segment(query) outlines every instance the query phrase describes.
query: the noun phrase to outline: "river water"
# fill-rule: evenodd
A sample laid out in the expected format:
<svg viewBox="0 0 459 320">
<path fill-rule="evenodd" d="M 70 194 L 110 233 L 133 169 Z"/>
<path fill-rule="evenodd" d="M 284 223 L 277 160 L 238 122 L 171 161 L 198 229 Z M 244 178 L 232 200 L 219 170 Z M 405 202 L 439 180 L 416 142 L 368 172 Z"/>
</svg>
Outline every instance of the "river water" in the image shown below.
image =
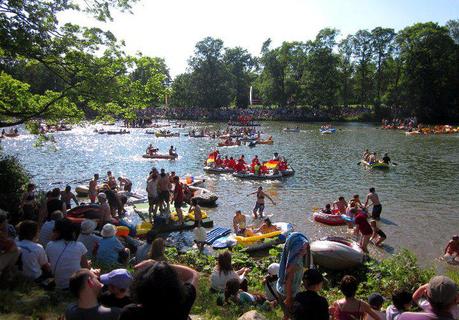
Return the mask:
<svg viewBox="0 0 459 320">
<path fill-rule="evenodd" d="M 378 257 L 403 247 L 413 250 L 424 264 L 430 265 L 440 256 L 444 246 L 451 236 L 459 233 L 459 173 L 459 135 L 439 135 L 406 137 L 401 131 L 382 130 L 371 124 L 356 123 L 336 124 L 337 134 L 323 135 L 319 133 L 320 124 L 262 122 L 261 130 L 274 138 L 274 145 L 257 145 L 253 150 L 246 146 L 219 148 L 221 153 L 233 156 L 245 155 L 248 161 L 256 154 L 262 159 L 269 159 L 275 151 L 285 156 L 296 171 L 296 175 L 282 181 L 262 182 L 242 181 L 234 177 L 222 175 L 204 175 L 202 165 L 208 154 L 217 144 L 217 140 L 181 136 L 177 138 L 158 138 L 145 134 L 145 129 L 131 129 L 131 135 L 100 135 L 93 132 L 94 126 L 78 127 L 69 132 L 55 133 L 56 146 L 32 147 L 36 137 L 25 133 L 16 139 L 3 139 L 2 144 L 5 153 L 17 156 L 33 176 L 33 180 L 41 189 L 50 189 L 56 186 L 63 187 L 68 183 L 74 186 L 80 181 L 89 178 L 98 171 L 103 177 L 108 169 L 116 175 L 125 175 L 134 181 L 133 189 L 144 193 L 146 176 L 153 166 L 182 175 L 206 176 L 206 187 L 219 195 L 217 208 L 206 209 L 217 225 L 230 227 L 233 213 L 237 208 L 249 215 L 255 201 L 255 196 L 246 197 L 248 193 L 255 191 L 260 184 L 277 203 L 275 207 L 267 200 L 266 213 L 272 215 L 272 221 L 284 221 L 293 223 L 296 230 L 305 232 L 312 240 L 329 234 L 346 235 L 346 227 L 329 227 L 312 221 L 311 212 L 313 207 L 320 207 L 342 195 L 348 200 L 354 194 L 359 194 L 363 201 L 370 187 L 375 187 L 383 205 L 382 217 L 384 222 L 381 227 L 388 236 L 384 250 L 371 247 L 370 252 Z M 387 152 L 397 165 L 386 171 L 367 170 L 358 164 L 362 151 L 367 148 L 380 154 Z M 175 146 L 180 156 L 176 161 L 143 159 L 141 156 L 150 142 L 165 152 L 171 144 Z M 221 123 L 193 123 L 196 128 L 209 127 L 214 130 L 226 126 Z M 300 127 L 300 133 L 284 133 L 282 127 Z M 190 128 L 173 130 L 186 132 Z"/>
</svg>

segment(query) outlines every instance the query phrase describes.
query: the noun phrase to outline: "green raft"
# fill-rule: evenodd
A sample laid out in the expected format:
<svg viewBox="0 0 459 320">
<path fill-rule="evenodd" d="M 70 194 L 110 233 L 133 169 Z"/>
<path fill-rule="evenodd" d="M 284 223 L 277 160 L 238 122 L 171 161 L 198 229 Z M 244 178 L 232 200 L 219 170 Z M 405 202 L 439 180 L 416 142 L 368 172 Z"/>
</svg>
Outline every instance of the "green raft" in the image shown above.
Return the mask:
<svg viewBox="0 0 459 320">
<path fill-rule="evenodd" d="M 376 162 L 371 164 L 366 161 L 362 160 L 361 162 L 368 168 L 373 169 L 388 169 L 390 168 L 389 164 L 382 162 Z"/>
</svg>

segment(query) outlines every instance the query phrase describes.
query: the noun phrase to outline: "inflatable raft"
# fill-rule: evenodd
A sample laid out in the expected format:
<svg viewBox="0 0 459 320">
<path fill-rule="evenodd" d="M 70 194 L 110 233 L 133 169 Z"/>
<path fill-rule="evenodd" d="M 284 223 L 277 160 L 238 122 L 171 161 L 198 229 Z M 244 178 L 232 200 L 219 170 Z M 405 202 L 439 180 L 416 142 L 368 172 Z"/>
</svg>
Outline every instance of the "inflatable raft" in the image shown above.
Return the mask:
<svg viewBox="0 0 459 320">
<path fill-rule="evenodd" d="M 320 133 L 323 134 L 331 134 L 336 132 L 336 128 L 327 128 L 329 129 L 320 128 Z"/>
<path fill-rule="evenodd" d="M 364 259 L 364 253 L 356 242 L 339 237 L 326 237 L 311 243 L 311 251 L 314 263 L 322 267 L 334 270 L 342 270 L 351 268 L 362 264 Z"/>
<path fill-rule="evenodd" d="M 18 137 L 19 135 L 19 133 L 9 133 L 8 132 L 4 133 L 4 136 L 6 137 L 15 138 L 13 137 Z"/>
<path fill-rule="evenodd" d="M 220 174 L 233 173 L 234 170 L 230 168 L 215 167 L 211 167 L 207 166 L 203 168 L 204 171 L 208 173 Z"/>
<path fill-rule="evenodd" d="M 86 205 L 81 205 L 73 208 L 68 211 L 67 212 L 65 216 L 67 218 L 74 223 L 79 225 L 80 223 L 86 219 L 92 219 L 98 222 L 100 218 L 102 213 L 101 210 L 100 205 L 94 204 L 90 204 Z"/>
<path fill-rule="evenodd" d="M 315 221 L 329 225 L 342 225 L 346 224 L 346 221 L 339 212 L 337 213 L 327 214 L 320 211 L 318 212 L 314 212 L 313 214 L 313 218 Z"/>
<path fill-rule="evenodd" d="M 178 155 L 160 154 L 146 154 L 142 155 L 143 158 L 154 159 L 164 159 L 173 160 L 177 158 L 178 156 Z"/>
<path fill-rule="evenodd" d="M 256 180 L 275 180 L 283 178 L 281 173 L 273 174 L 275 173 L 263 174 L 246 173 L 236 172 L 238 173 L 233 173 L 233 176 L 241 179 Z"/>
<path fill-rule="evenodd" d="M 289 169 L 281 171 L 280 172 L 282 176 L 282 177 L 286 177 L 293 176 L 295 172 L 295 170 L 291 168 L 287 168 Z"/>
<path fill-rule="evenodd" d="M 275 142 L 271 139 L 266 139 L 268 140 L 257 140 L 257 142 L 256 140 L 257 144 L 264 144 L 271 145 Z"/>
<path fill-rule="evenodd" d="M 189 186 L 190 190 L 194 193 L 192 199 L 196 199 L 199 205 L 204 206 L 215 206 L 217 199 L 218 201 L 218 196 L 214 193 L 206 189 L 199 187 L 193 186 Z"/>
<path fill-rule="evenodd" d="M 369 164 L 371 163 L 368 162 L 363 160 L 361 161 L 365 166 L 366 167 L 372 169 L 388 169 L 390 168 L 389 164 L 382 162 L 377 162 Z"/>
</svg>

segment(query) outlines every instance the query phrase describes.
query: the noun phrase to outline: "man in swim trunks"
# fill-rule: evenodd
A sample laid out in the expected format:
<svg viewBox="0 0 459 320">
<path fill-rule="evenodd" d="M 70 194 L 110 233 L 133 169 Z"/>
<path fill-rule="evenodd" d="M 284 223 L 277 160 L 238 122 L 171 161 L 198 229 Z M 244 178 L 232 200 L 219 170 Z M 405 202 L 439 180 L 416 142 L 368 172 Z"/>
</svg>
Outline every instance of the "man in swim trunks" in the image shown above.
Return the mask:
<svg viewBox="0 0 459 320">
<path fill-rule="evenodd" d="M 131 192 L 132 188 L 132 181 L 125 177 L 118 177 L 119 185 L 120 189 L 124 188 L 123 189 L 124 191 Z"/>
<path fill-rule="evenodd" d="M 383 158 L 382 159 L 383 163 L 389 164 L 391 161 L 390 156 L 389 158 L 388 153 L 385 153 Z"/>
<path fill-rule="evenodd" d="M 273 205 L 277 205 L 276 204 L 269 195 L 263 192 L 263 188 L 260 186 L 257 191 L 253 192 L 246 196 L 249 196 L 255 194 L 257 198 L 255 206 L 253 210 L 253 214 L 255 219 L 259 218 L 258 217 L 257 212 L 259 213 L 259 217 L 263 219 L 263 213 L 265 205 L 265 197 L 269 199 L 272 203 Z"/>
<path fill-rule="evenodd" d="M 169 178 L 170 177 L 166 174 L 164 169 L 161 169 L 161 171 L 158 183 L 158 191 L 160 206 L 160 210 L 166 209 L 168 213 L 169 211 L 170 213 L 170 196 L 171 184 Z"/>
<path fill-rule="evenodd" d="M 371 164 L 376 163 L 377 159 L 376 158 L 376 152 L 373 152 L 373 154 L 370 154 L 368 158 L 368 163 Z"/>
<path fill-rule="evenodd" d="M 246 216 L 242 214 L 240 210 L 237 210 L 234 217 L 233 218 L 233 226 L 234 230 L 237 235 L 243 235 L 245 234 L 246 226 Z"/>
<path fill-rule="evenodd" d="M 378 220 L 380 220 L 380 215 L 382 210 L 382 206 L 379 200 L 378 196 L 375 192 L 375 188 L 371 187 L 369 190 L 370 193 L 367 195 L 364 207 L 367 208 L 369 201 L 373 202 L 370 204 L 373 205 L 372 215 L 371 215 L 373 219 Z"/>
<path fill-rule="evenodd" d="M 172 156 L 177 156 L 176 149 L 175 150 L 173 146 L 171 146 L 169 150 L 169 155 Z"/>
<path fill-rule="evenodd" d="M 340 214 L 345 214 L 346 212 L 347 203 L 344 198 L 345 197 L 340 196 L 338 199 L 338 201 L 335 201 L 333 204 L 333 208 L 339 210 Z"/>
<path fill-rule="evenodd" d="M 94 178 L 89 182 L 89 198 L 91 202 L 91 203 L 95 203 L 97 197 L 98 189 L 98 185 L 97 187 L 99 176 L 98 174 L 94 174 Z"/>
<path fill-rule="evenodd" d="M 107 171 L 107 183 L 110 189 L 113 190 L 117 188 L 117 183 L 115 177 L 113 176 L 111 171 Z"/>
</svg>

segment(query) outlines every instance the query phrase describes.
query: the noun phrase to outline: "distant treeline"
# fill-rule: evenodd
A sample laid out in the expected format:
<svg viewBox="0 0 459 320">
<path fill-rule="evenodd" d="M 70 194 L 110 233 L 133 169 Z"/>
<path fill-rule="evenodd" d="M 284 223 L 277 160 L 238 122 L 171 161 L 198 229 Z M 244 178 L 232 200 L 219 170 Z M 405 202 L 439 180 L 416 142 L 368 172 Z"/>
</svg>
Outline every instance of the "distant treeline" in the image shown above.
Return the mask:
<svg viewBox="0 0 459 320">
<path fill-rule="evenodd" d="M 223 41 L 209 37 L 196 44 L 194 55 L 189 59 L 188 72 L 179 75 L 173 80 L 170 106 L 185 107 L 195 106 L 207 108 L 234 106 L 245 109 L 249 104 L 249 92 L 252 85 L 252 97 L 263 104 L 282 107 L 297 106 L 308 106 L 322 109 L 325 113 L 347 105 L 373 106 L 376 118 L 391 116 L 407 116 L 416 115 L 420 121 L 432 123 L 459 121 L 459 20 L 453 20 L 443 26 L 433 23 L 419 23 L 405 28 L 397 33 L 393 29 L 378 27 L 370 31 L 361 30 L 338 41 L 339 30 L 327 28 L 319 31 L 315 39 L 307 42 L 284 42 L 280 47 L 272 48 L 270 38 L 262 44 L 260 57 L 251 56 L 244 48 L 225 48 Z"/>
</svg>

